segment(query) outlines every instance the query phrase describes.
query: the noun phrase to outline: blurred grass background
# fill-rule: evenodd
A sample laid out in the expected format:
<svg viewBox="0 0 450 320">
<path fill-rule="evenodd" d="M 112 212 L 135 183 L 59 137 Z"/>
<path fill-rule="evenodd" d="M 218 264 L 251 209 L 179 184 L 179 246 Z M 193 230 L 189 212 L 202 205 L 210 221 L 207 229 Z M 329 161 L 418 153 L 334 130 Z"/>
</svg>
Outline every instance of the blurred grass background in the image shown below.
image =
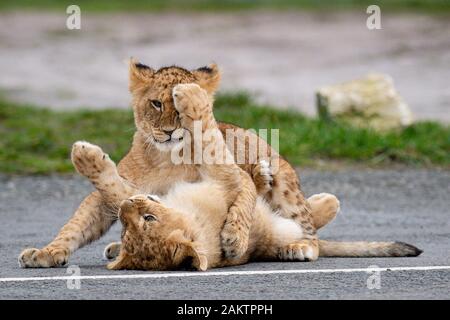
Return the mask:
<svg viewBox="0 0 450 320">
<path fill-rule="evenodd" d="M 0 0 L 0 10 L 34 9 L 43 10 L 65 10 L 69 5 L 74 4 L 79 5 L 82 10 L 95 12 L 134 11 L 165 11 L 170 10 L 187 11 L 212 11 L 235 10 L 250 10 L 259 9 L 282 10 L 302 9 L 313 10 L 361 9 L 373 4 L 379 5 L 382 9 L 393 10 L 406 10 L 434 12 L 441 12 L 450 11 L 450 1 L 446 0 L 335 0 L 248 0 L 149 0 L 145 1 L 141 0 L 67 0 Z"/>
<path fill-rule="evenodd" d="M 396 164 L 421 167 L 434 166 L 450 168 L 450 129 L 448 125 L 431 122 L 420 122 L 402 130 L 380 133 L 367 129 L 356 128 L 342 121 L 330 122 L 305 116 L 295 111 L 275 109 L 271 106 L 259 106 L 245 93 L 221 94 L 215 102 L 215 115 L 220 120 L 233 123 L 246 128 L 280 129 L 280 153 L 295 165 L 315 166 L 319 163 L 360 164 L 366 166 L 379 166 Z M 99 145 L 117 162 L 125 155 L 131 144 L 134 127 L 132 112 L 118 109 L 98 110 L 56 111 L 40 106 L 33 106 L 13 103 L 0 98 L 0 172 L 12 174 L 38 174 L 74 172 L 69 156 L 72 143 L 78 140 L 86 140 Z M 21 10 L 56 10 L 64 12 L 69 4 L 78 4 L 84 12 L 107 13 L 116 12 L 204 11 L 265 10 L 343 10 L 352 9 L 365 10 L 369 4 L 377 4 L 384 10 L 450 13 L 450 0 L 340 0 L 336 1 L 306 0 L 280 0 L 276 1 L 262 0 L 155 0 L 149 1 L 131 0 L 127 1 L 117 0 L 0 0 L 0 11 Z"/>
<path fill-rule="evenodd" d="M 269 106 L 257 105 L 246 93 L 220 94 L 215 103 L 215 114 L 217 119 L 247 128 L 260 129 L 280 129 L 280 153 L 295 165 L 316 166 L 318 161 L 328 163 L 335 161 L 345 165 L 362 164 L 366 166 L 379 166 L 397 164 L 419 167 L 436 166 L 450 168 L 450 126 L 432 122 L 420 122 L 402 130 L 380 133 L 367 129 L 355 128 L 343 122 L 327 122 L 307 117 L 297 112 L 288 110 L 278 110 Z M 116 161 L 120 160 L 130 148 L 134 129 L 132 110 L 109 109 L 100 111 L 94 110 L 58 111 L 26 105 L 21 105 L 0 100 L 0 172 L 12 174 L 41 174 L 74 172 L 70 159 L 70 151 L 72 143 L 78 140 L 85 140 L 100 145 Z"/>
</svg>

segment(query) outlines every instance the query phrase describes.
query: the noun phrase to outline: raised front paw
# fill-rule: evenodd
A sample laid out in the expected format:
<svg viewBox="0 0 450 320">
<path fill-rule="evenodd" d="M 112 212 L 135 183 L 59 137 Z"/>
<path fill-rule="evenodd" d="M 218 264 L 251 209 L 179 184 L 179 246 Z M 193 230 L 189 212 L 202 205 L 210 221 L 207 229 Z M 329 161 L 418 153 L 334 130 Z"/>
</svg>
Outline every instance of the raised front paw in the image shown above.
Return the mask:
<svg viewBox="0 0 450 320">
<path fill-rule="evenodd" d="M 112 174 L 116 171 L 116 167 L 113 161 L 109 157 L 101 148 L 95 145 L 82 141 L 78 141 L 73 144 L 71 157 L 74 165 L 77 171 L 82 175 L 90 179 L 98 178 L 102 174 Z"/>
<path fill-rule="evenodd" d="M 244 232 L 243 229 L 239 228 L 236 222 L 226 222 L 223 229 L 221 233 L 221 240 L 223 253 L 225 258 L 230 259 L 236 259 L 242 257 L 248 249 L 248 244 L 249 236 L 248 232 Z"/>
<path fill-rule="evenodd" d="M 304 240 L 297 243 L 293 243 L 285 246 L 279 249 L 278 255 L 281 261 L 314 261 L 318 259 L 318 248 L 308 240 Z"/>
<path fill-rule="evenodd" d="M 25 250 L 19 255 L 18 259 L 19 265 L 23 268 L 43 268 L 58 267 L 66 265 L 68 261 L 69 255 L 69 251 L 63 248 L 47 249 L 49 248 L 42 249 L 30 248 Z"/>
<path fill-rule="evenodd" d="M 208 121 L 212 119 L 212 102 L 206 91 L 198 85 L 194 83 L 187 84 L 179 84 L 174 87 L 172 92 L 175 108 L 179 112 L 181 125 L 190 131 L 194 121 Z"/>
</svg>

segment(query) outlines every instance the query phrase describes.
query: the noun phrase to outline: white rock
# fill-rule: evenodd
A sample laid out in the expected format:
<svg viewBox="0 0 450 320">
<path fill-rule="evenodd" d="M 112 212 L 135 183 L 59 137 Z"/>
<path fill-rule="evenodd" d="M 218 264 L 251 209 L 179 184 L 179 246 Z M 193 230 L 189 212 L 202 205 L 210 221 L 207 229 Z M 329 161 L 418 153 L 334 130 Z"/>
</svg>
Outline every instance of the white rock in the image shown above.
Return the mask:
<svg viewBox="0 0 450 320">
<path fill-rule="evenodd" d="M 317 91 L 317 106 L 320 117 L 341 117 L 359 126 L 364 126 L 373 128 L 379 130 L 387 130 L 407 126 L 413 123 L 413 115 L 408 106 L 401 96 L 396 91 L 391 77 L 383 74 L 370 74 L 363 78 L 335 85 L 326 86 L 321 88 Z"/>
</svg>

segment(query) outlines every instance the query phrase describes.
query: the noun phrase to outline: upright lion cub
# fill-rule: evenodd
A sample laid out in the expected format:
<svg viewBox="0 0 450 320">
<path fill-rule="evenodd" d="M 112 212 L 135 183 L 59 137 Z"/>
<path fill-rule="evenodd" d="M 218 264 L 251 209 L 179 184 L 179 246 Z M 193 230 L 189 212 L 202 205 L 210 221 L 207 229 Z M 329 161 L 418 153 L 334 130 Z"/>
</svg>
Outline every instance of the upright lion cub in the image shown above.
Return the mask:
<svg viewBox="0 0 450 320">
<path fill-rule="evenodd" d="M 211 99 L 204 90 L 195 84 L 181 84 L 174 87 L 173 94 L 176 109 L 179 113 L 181 125 L 191 136 L 193 143 L 204 149 L 208 145 L 216 152 L 210 154 L 215 162 L 198 164 L 198 168 L 203 178 L 201 182 L 176 184 L 164 197 L 137 195 L 123 201 L 120 206 L 119 217 L 123 225 L 122 243 L 116 260 L 107 265 L 109 269 L 137 269 L 164 270 L 188 267 L 203 271 L 209 268 L 241 264 L 253 260 L 275 260 L 302 261 L 314 259 L 318 252 L 304 238 L 302 226 L 291 219 L 279 216 L 261 196 L 254 202 L 252 197 L 257 193 L 249 188 L 244 196 L 237 196 L 243 191 L 242 186 L 252 182 L 249 176 L 234 163 L 233 157 L 227 157 L 227 147 L 214 119 Z M 420 250 L 408 244 L 392 242 L 354 242 L 344 243 L 319 241 L 320 256 L 414 256 L 420 254 Z M 224 225 L 231 223 L 235 201 L 242 201 L 238 206 L 249 206 L 248 213 L 249 235 L 245 253 L 236 259 L 222 254 L 221 235 Z M 199 123 L 203 134 L 199 136 L 194 135 L 194 125 Z M 226 163 L 221 160 L 228 159 Z M 204 134 L 209 130 L 209 135 Z"/>
</svg>

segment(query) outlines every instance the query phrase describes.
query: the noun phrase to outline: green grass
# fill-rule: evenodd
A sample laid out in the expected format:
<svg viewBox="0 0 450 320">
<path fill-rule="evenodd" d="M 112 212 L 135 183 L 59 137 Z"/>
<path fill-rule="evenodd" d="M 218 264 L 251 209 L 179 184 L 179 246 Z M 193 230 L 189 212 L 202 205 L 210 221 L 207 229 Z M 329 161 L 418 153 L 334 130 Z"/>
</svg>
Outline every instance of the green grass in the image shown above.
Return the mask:
<svg viewBox="0 0 450 320">
<path fill-rule="evenodd" d="M 341 122 L 328 122 L 303 116 L 296 112 L 287 110 L 281 111 L 265 106 L 256 105 L 246 94 L 229 94 L 219 96 L 215 104 L 215 114 L 218 119 L 248 128 L 280 129 L 280 152 L 295 165 L 314 165 L 319 159 L 330 162 L 338 161 L 348 164 L 380 165 L 399 164 L 414 166 L 429 166 L 450 167 L 450 127 L 431 122 L 421 122 L 400 131 L 394 131 L 382 134 L 366 129 L 355 128 Z M 125 155 L 131 144 L 134 127 L 132 111 L 111 109 L 99 111 L 77 111 L 63 112 L 21 105 L 0 101 L 0 172 L 14 174 L 40 174 L 74 172 L 69 157 L 71 145 L 75 140 L 86 140 L 101 146 L 117 161 Z"/>
<path fill-rule="evenodd" d="M 97 12 L 138 11 L 160 11 L 173 10 L 184 11 L 188 10 L 197 11 L 245 10 L 256 9 L 271 9 L 280 10 L 303 9 L 362 9 L 372 4 L 378 4 L 382 9 L 391 10 L 408 10 L 441 12 L 450 10 L 450 2 L 446 0 L 337 0 L 256 0 L 149 0 L 145 1 L 141 0 L 80 0 L 74 1 L 70 0 L 2 0 L 0 3 L 0 10 L 28 9 L 49 10 L 59 10 L 64 12 L 68 5 L 73 4 L 79 5 L 82 11 Z"/>
</svg>

